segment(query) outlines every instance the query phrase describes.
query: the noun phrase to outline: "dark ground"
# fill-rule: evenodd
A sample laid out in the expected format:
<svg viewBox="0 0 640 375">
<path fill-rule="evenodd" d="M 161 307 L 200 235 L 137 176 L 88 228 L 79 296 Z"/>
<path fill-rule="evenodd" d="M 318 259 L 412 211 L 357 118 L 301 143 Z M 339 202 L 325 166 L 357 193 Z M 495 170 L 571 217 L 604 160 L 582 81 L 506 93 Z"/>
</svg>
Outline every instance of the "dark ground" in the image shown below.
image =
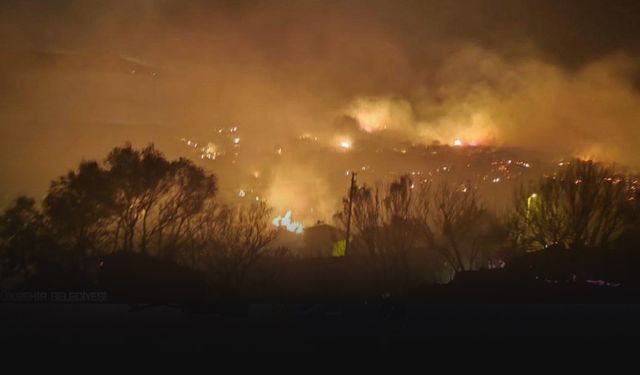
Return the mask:
<svg viewBox="0 0 640 375">
<path fill-rule="evenodd" d="M 202 352 L 251 351 L 280 352 L 288 351 L 317 352 L 390 351 L 421 350 L 426 346 L 438 346 L 451 343 L 457 344 L 538 342 L 542 343 L 575 342 L 613 343 L 640 338 L 640 305 L 577 305 L 549 304 L 525 305 L 472 304 L 306 305 L 217 305 L 202 309 L 186 308 L 178 306 L 138 306 L 110 304 L 24 304 L 0 303 L 0 322 L 2 347 L 31 352 L 59 350 L 132 352 Z"/>
</svg>

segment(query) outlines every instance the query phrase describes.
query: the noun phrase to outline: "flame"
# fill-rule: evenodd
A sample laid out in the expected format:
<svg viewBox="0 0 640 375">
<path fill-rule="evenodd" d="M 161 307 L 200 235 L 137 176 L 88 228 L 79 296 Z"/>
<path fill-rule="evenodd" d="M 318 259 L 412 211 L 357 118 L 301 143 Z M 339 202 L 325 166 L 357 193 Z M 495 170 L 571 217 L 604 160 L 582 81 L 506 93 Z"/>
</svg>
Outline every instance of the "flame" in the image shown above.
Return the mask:
<svg viewBox="0 0 640 375">
<path fill-rule="evenodd" d="M 291 221 L 292 212 L 289 209 L 284 216 L 285 217 L 279 216 L 275 217 L 272 222 L 274 226 L 279 227 L 284 227 L 287 231 L 299 234 L 303 233 L 303 227 L 302 223 Z"/>
</svg>

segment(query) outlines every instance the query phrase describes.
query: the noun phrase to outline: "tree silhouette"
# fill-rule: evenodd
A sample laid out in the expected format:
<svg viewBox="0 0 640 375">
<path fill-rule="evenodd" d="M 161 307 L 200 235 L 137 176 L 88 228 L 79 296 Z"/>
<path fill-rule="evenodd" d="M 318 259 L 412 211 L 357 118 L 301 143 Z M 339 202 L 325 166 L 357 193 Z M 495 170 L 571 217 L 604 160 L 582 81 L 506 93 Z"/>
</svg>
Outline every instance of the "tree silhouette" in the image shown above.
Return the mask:
<svg viewBox="0 0 640 375">
<path fill-rule="evenodd" d="M 229 297 L 244 287 L 251 272 L 265 255 L 265 246 L 275 238 L 276 232 L 270 221 L 271 210 L 263 201 L 244 206 L 232 207 L 218 205 L 211 209 L 203 224 L 205 245 L 202 255 L 204 267 L 208 274 L 210 281 L 225 297 Z"/>
<path fill-rule="evenodd" d="M 111 217 L 115 208 L 113 185 L 108 172 L 95 162 L 81 162 L 77 171 L 71 171 L 52 182 L 43 203 L 44 213 L 52 230 L 59 242 L 72 253 L 72 268 L 79 271 L 84 269 L 84 261 L 88 255 L 99 254 L 106 250 L 107 244 L 105 240 L 108 236 Z"/>
<path fill-rule="evenodd" d="M 44 201 L 45 212 L 56 232 L 77 257 L 81 258 L 93 253 L 102 253 L 112 251 L 132 251 L 147 253 L 153 245 L 155 253 L 169 259 L 178 260 L 178 254 L 187 243 L 187 238 L 195 228 L 194 221 L 202 211 L 207 200 L 213 199 L 217 187 L 215 177 L 185 159 L 168 161 L 152 144 L 138 151 L 128 144 L 112 150 L 102 166 L 95 162 L 82 162 L 77 171 L 72 171 L 53 182 Z"/>
<path fill-rule="evenodd" d="M 0 218 L 0 285 L 11 284 L 27 279 L 35 273 L 37 256 L 40 249 L 39 237 L 43 227 L 43 219 L 35 204 L 33 199 L 22 196 L 16 199 L 4 212 Z"/>
<path fill-rule="evenodd" d="M 490 254 L 500 247 L 502 243 L 503 231 L 495 217 L 482 207 L 474 189 L 459 190 L 447 183 L 441 183 L 433 196 L 433 201 L 431 213 L 431 229 L 434 233 L 431 237 L 430 248 L 442 256 L 454 271 L 458 272 L 478 269 L 485 264 Z"/>
<path fill-rule="evenodd" d="M 515 206 L 512 222 L 512 239 L 516 246 L 528 250 L 537 250 L 553 245 L 577 249 L 588 247 L 606 248 L 619 238 L 629 224 L 626 219 L 630 205 L 627 178 L 615 172 L 615 168 L 590 161 L 575 160 L 552 176 L 545 177 L 536 183 L 526 187 L 520 187 L 515 195 Z"/>
<path fill-rule="evenodd" d="M 410 252 L 418 247 L 419 238 L 418 233 L 429 229 L 420 226 L 418 213 L 422 213 L 427 209 L 424 198 L 428 190 L 426 187 L 420 187 L 420 194 L 416 194 L 415 186 L 408 176 L 403 176 L 387 185 L 379 185 L 374 188 L 366 186 L 356 187 L 353 196 L 351 223 L 353 238 L 350 249 L 351 255 L 359 256 L 370 262 L 379 289 L 400 291 L 408 285 L 411 276 L 409 260 Z M 343 211 L 336 214 L 336 220 L 345 228 L 348 215 L 348 200 L 344 199 Z"/>
<path fill-rule="evenodd" d="M 380 185 L 373 189 L 366 186 L 356 188 L 353 198 L 352 225 L 354 237 L 352 249 L 354 253 L 366 254 L 381 285 L 392 286 L 401 289 L 410 282 L 412 267 L 411 254 L 418 249 L 426 255 L 430 264 L 422 265 L 440 280 L 449 279 L 453 273 L 481 268 L 495 251 L 501 248 L 506 234 L 496 217 L 482 207 L 474 189 L 462 191 L 446 181 L 439 184 L 434 189 L 430 183 L 414 184 L 407 175 L 385 186 Z M 336 215 L 336 220 L 345 227 L 349 201 L 345 199 L 343 211 Z"/>
</svg>

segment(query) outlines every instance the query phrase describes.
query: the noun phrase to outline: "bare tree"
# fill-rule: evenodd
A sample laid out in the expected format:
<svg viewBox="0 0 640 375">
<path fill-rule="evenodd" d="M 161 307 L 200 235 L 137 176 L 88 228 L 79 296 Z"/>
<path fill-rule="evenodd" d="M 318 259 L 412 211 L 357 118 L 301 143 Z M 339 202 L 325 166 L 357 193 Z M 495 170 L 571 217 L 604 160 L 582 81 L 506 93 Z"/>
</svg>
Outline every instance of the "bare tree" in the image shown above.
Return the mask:
<svg viewBox="0 0 640 375">
<path fill-rule="evenodd" d="M 515 194 L 514 214 L 512 220 L 512 238 L 516 245 L 529 251 L 541 249 L 551 245 L 558 245 L 569 248 L 597 247 L 606 248 L 622 234 L 628 224 L 624 221 L 629 207 L 629 200 L 627 178 L 617 173 L 613 167 L 588 161 L 574 160 L 556 174 L 543 178 L 539 181 L 526 187 L 520 187 Z"/>
<path fill-rule="evenodd" d="M 504 240 L 505 232 L 495 216 L 481 206 L 475 190 L 468 188 L 462 190 L 451 184 L 444 182 L 433 189 L 430 183 L 414 184 L 407 175 L 387 185 L 370 188 L 366 186 L 358 187 L 353 197 L 352 226 L 354 235 L 353 252 L 367 255 L 379 283 L 387 288 L 391 286 L 402 288 L 408 284 L 415 270 L 411 255 L 418 249 L 428 257 L 429 265 L 423 264 L 424 272 L 428 270 L 441 280 L 443 275 L 451 275 L 457 272 L 477 269 L 485 265 L 494 251 L 500 249 Z M 344 225 L 348 207 L 346 199 L 344 209 L 335 218 Z"/>
<path fill-rule="evenodd" d="M 245 287 L 250 273 L 265 254 L 265 246 L 275 238 L 276 231 L 270 220 L 271 210 L 264 202 L 258 202 L 250 205 L 234 207 L 216 205 L 212 207 L 204 221 L 201 235 L 206 244 L 202 254 L 202 265 L 209 275 L 211 283 L 227 296 L 231 296 L 239 289 Z"/>
<path fill-rule="evenodd" d="M 417 213 L 428 208 L 420 193 L 416 194 L 417 188 L 408 176 L 404 176 L 399 179 L 385 186 L 379 185 L 373 188 L 367 186 L 357 187 L 353 195 L 351 225 L 353 236 L 352 245 L 350 251 L 356 256 L 365 256 L 370 263 L 379 288 L 387 290 L 401 290 L 407 286 L 411 277 L 409 258 L 410 252 L 418 247 L 419 238 L 418 233 L 428 228 L 422 227 L 417 219 Z M 336 219 L 342 226 L 346 226 L 346 219 L 348 215 L 348 202 L 345 198 L 343 210 L 336 215 Z M 419 188 L 426 192 L 427 187 L 423 186 Z"/>
<path fill-rule="evenodd" d="M 461 190 L 448 183 L 443 182 L 438 187 L 433 196 L 433 203 L 430 218 L 432 234 L 431 235 L 428 249 L 436 252 L 442 256 L 450 267 L 456 272 L 478 269 L 485 264 L 491 252 L 501 245 L 501 231 L 497 221 L 488 211 L 481 206 L 475 190 L 469 188 Z"/>
</svg>

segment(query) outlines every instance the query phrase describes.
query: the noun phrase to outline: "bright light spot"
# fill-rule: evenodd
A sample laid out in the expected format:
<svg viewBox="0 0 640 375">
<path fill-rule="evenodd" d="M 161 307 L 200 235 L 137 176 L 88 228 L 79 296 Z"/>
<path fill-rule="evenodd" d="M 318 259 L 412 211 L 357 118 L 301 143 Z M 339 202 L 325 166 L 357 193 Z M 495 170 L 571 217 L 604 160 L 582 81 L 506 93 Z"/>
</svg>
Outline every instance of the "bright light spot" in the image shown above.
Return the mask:
<svg viewBox="0 0 640 375">
<path fill-rule="evenodd" d="M 343 149 L 347 150 L 351 148 L 351 143 L 349 141 L 345 140 L 344 140 L 340 142 L 340 147 Z"/>
<path fill-rule="evenodd" d="M 458 138 L 456 138 L 453 143 L 454 146 L 459 147 L 463 145 L 462 141 Z"/>
<path fill-rule="evenodd" d="M 234 138 L 233 143 L 234 141 L 234 144 L 238 145 L 240 142 L 240 138 Z"/>
<path fill-rule="evenodd" d="M 217 155 L 217 150 L 215 144 L 209 142 L 206 146 L 201 149 L 202 153 L 201 155 L 201 159 L 204 159 L 215 160 Z"/>
<path fill-rule="evenodd" d="M 284 216 L 285 217 L 279 216 L 274 218 L 272 222 L 274 226 L 279 227 L 284 227 L 287 231 L 299 234 L 303 233 L 303 227 L 302 223 L 291 221 L 292 212 L 289 209 Z"/>
<path fill-rule="evenodd" d="M 527 216 L 531 215 L 530 214 L 530 211 L 532 203 L 537 197 L 537 195 L 536 193 L 532 193 L 527 200 Z"/>
<path fill-rule="evenodd" d="M 209 142 L 206 147 L 205 147 L 203 151 L 207 154 L 212 154 L 216 152 L 216 147 L 214 143 Z"/>
<path fill-rule="evenodd" d="M 238 195 L 240 198 L 244 198 L 246 195 L 245 191 L 244 190 L 240 190 L 238 194 Z"/>
</svg>

